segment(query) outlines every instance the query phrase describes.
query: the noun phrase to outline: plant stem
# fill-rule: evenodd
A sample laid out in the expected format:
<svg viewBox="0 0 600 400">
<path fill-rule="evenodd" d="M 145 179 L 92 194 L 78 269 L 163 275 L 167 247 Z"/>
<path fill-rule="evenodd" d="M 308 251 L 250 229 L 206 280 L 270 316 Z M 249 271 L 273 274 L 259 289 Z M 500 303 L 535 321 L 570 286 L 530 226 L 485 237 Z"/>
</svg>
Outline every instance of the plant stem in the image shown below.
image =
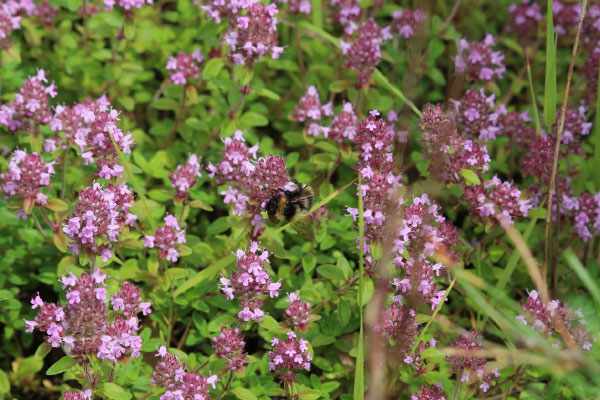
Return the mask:
<svg viewBox="0 0 600 400">
<path fill-rule="evenodd" d="M 53 223 L 51 221 L 43 208 L 41 206 L 37 208 L 39 209 L 41 214 L 48 225 L 53 231 L 54 232 L 56 232 L 57 225 L 56 225 Z"/>
<path fill-rule="evenodd" d="M 455 389 L 452 400 L 457 400 L 460 389 L 461 382 L 460 377 L 460 376 L 457 377 L 457 383 L 456 381 Z M 462 373 L 462 369 L 461 369 L 458 374 L 459 375 Z"/>
<path fill-rule="evenodd" d="M 544 258 L 543 278 L 547 281 L 547 266 L 549 259 L 549 242 L 552 217 L 553 195 L 555 191 L 558 160 L 560 145 L 564 128 L 566 108 L 573 71 L 575 58 L 577 52 L 582 25 L 587 5 L 587 0 L 583 0 L 575 39 L 572 51 L 567 77 L 565 92 L 563 98 L 562 107 L 558 127 L 554 152 L 552 170 L 548 193 L 548 202 L 545 225 Z M 557 273 L 557 265 L 556 260 L 552 260 L 551 271 L 553 278 Z M 556 217 L 560 219 L 560 214 Z M 560 212 L 558 209 L 558 215 Z"/>
<path fill-rule="evenodd" d="M 228 390 L 231 383 L 233 379 L 233 371 L 230 371 L 229 377 L 225 385 L 224 384 L 223 392 L 220 397 L 221 398 L 223 398 Z"/>
<path fill-rule="evenodd" d="M 66 178 L 67 164 L 69 147 L 67 146 L 64 153 L 63 158 L 62 178 L 62 182 L 60 198 L 62 201 L 65 197 L 66 187 Z"/>
<path fill-rule="evenodd" d="M 126 20 L 124 19 L 120 30 L 116 38 L 116 43 L 113 49 L 111 57 L 110 62 L 113 63 L 115 62 L 118 49 L 120 43 L 125 37 L 124 31 L 125 27 Z"/>
<path fill-rule="evenodd" d="M 43 229 L 34 213 L 31 214 L 35 223 L 35 224 L 43 237 L 46 239 L 48 238 L 48 237 L 44 231 L 43 230 Z"/>
</svg>

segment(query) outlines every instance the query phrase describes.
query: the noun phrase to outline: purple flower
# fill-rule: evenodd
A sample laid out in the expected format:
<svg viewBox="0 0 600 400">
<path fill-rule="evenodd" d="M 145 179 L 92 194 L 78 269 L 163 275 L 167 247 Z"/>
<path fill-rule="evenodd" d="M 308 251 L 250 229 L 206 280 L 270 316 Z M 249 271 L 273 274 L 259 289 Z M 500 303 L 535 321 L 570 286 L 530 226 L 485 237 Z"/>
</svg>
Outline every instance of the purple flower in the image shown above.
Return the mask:
<svg viewBox="0 0 600 400">
<path fill-rule="evenodd" d="M 158 227 L 154 235 L 146 235 L 145 238 L 144 247 L 155 248 L 158 250 L 158 255 L 160 258 L 164 258 L 175 263 L 180 255 L 176 248 L 176 243 L 186 243 L 185 230 L 180 228 L 176 218 L 172 215 L 168 214 L 164 217 L 165 225 L 161 227 Z"/>
<path fill-rule="evenodd" d="M 194 79 L 198 78 L 199 70 L 198 64 L 204 59 L 198 48 L 193 54 L 187 54 L 181 51 L 180 51 L 177 57 L 170 57 L 166 65 L 166 69 L 171 71 L 170 74 L 170 78 L 173 83 L 177 85 L 185 85 L 188 79 Z"/>
<path fill-rule="evenodd" d="M 307 341 L 303 339 L 297 339 L 295 333 L 290 330 L 287 334 L 287 341 L 279 340 L 272 342 L 273 350 L 268 353 L 269 361 L 269 369 L 272 371 L 284 372 L 280 375 L 280 380 L 286 383 L 290 383 L 296 380 L 297 376 L 293 371 L 296 369 L 302 369 L 309 370 L 311 365 L 312 357 L 308 351 Z"/>
<path fill-rule="evenodd" d="M 50 187 L 50 177 L 55 173 L 54 166 L 54 162 L 45 163 L 37 153 L 27 154 L 26 151 L 16 149 L 9 162 L 7 172 L 0 173 L 1 189 L 5 198 L 14 197 L 20 198 L 27 202 L 34 202 L 40 205 L 45 205 L 47 196 L 40 192 L 40 188 Z"/>
<path fill-rule="evenodd" d="M 458 53 L 455 58 L 455 68 L 457 72 L 464 73 L 473 79 L 490 80 L 495 76 L 501 79 L 506 69 L 503 63 L 504 55 L 498 51 L 493 51 L 491 47 L 495 45 L 494 37 L 488 33 L 483 41 L 470 43 L 465 39 L 461 39 L 458 43 Z"/>
</svg>

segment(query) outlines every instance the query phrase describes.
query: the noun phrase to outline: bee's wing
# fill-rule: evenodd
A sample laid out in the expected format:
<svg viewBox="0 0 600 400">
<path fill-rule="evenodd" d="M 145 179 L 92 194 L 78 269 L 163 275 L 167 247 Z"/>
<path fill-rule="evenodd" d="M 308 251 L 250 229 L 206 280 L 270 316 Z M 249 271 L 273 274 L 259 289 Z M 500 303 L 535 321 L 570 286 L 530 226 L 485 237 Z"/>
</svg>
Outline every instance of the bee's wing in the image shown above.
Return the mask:
<svg viewBox="0 0 600 400">
<path fill-rule="evenodd" d="M 299 192 L 293 194 L 292 201 L 297 201 L 302 199 L 311 197 L 314 198 L 318 196 L 320 186 L 324 180 L 326 176 L 325 174 L 321 174 L 312 180 L 309 184 L 304 186 Z"/>
<path fill-rule="evenodd" d="M 315 198 L 319 193 L 319 189 L 326 177 L 326 173 L 321 173 L 310 182 L 307 186 L 311 187 L 314 193 Z"/>
<path fill-rule="evenodd" d="M 301 237 L 305 240 L 310 242 L 314 241 L 314 231 L 310 220 L 303 218 L 297 218 L 290 221 L 290 223 Z"/>
</svg>

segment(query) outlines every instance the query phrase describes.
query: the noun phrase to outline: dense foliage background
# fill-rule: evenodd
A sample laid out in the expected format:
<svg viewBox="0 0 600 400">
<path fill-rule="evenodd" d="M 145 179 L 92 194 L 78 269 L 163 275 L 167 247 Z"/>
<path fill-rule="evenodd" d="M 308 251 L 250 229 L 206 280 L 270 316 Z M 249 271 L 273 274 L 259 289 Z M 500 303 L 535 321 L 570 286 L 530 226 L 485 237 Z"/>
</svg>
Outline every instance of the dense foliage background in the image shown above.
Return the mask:
<svg viewBox="0 0 600 400">
<path fill-rule="evenodd" d="M 600 1 L 513 1 L 245 0 L 0 0 L 0 276 L 0 398 L 13 399 L 346 399 L 587 399 L 598 398 L 600 281 L 600 105 L 598 83 Z M 314 228 L 315 241 L 305 241 L 288 223 L 268 221 L 265 206 L 271 198 L 300 189 L 290 179 L 313 184 L 318 192 L 308 219 Z"/>
</svg>

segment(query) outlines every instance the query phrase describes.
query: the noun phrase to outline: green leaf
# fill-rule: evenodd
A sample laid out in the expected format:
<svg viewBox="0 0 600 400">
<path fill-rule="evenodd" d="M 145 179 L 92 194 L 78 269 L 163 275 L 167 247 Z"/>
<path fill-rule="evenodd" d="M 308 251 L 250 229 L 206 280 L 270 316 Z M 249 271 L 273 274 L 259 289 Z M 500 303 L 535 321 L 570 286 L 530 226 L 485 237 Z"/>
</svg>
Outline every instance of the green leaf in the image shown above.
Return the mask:
<svg viewBox="0 0 600 400">
<path fill-rule="evenodd" d="M 198 199 L 195 200 L 193 200 L 187 204 L 189 206 L 193 208 L 199 208 L 206 211 L 213 211 L 213 207 L 207 204 L 203 201 Z"/>
<path fill-rule="evenodd" d="M 302 265 L 303 269 L 306 273 L 310 273 L 315 268 L 316 264 L 316 256 L 312 253 L 308 253 L 303 256 L 302 261 Z"/>
<path fill-rule="evenodd" d="M 482 183 L 481 182 L 477 174 L 473 171 L 469 169 L 462 169 L 460 172 L 466 182 L 470 183 L 472 185 L 479 185 Z"/>
<path fill-rule="evenodd" d="M 308 388 L 301 390 L 298 394 L 298 398 L 304 400 L 316 400 L 320 398 L 321 396 L 321 391 L 320 391 L 316 389 L 309 389 Z"/>
<path fill-rule="evenodd" d="M 536 130 L 536 135 L 541 135 L 541 124 L 538 109 L 534 88 L 531 75 L 531 70 L 529 60 L 527 60 L 527 72 L 531 98 L 532 104 L 532 112 Z"/>
<path fill-rule="evenodd" d="M 51 199 L 47 200 L 47 204 L 44 206 L 47 208 L 57 212 L 67 211 L 69 208 L 68 204 L 63 201 L 59 199 Z"/>
<path fill-rule="evenodd" d="M 217 272 L 232 263 L 236 261 L 236 256 L 233 254 L 229 254 L 210 266 L 204 269 L 184 282 L 182 285 L 175 290 L 174 295 L 176 297 L 207 279 L 213 279 Z"/>
<path fill-rule="evenodd" d="M 268 118 L 256 112 L 252 111 L 248 111 L 241 116 L 240 121 L 241 123 L 251 127 L 258 126 L 266 126 L 269 122 Z"/>
<path fill-rule="evenodd" d="M 333 82 L 332 82 L 329 87 L 329 91 L 336 93 L 340 93 L 347 89 L 347 88 L 352 86 L 351 82 L 347 80 L 338 80 Z"/>
<path fill-rule="evenodd" d="M 202 78 L 205 80 L 211 80 L 217 77 L 224 65 L 224 60 L 221 58 L 211 58 L 206 64 L 202 73 Z"/>
<path fill-rule="evenodd" d="M 0 369 L 0 394 L 6 394 L 10 392 L 10 382 L 7 375 L 4 371 Z"/>
<path fill-rule="evenodd" d="M 412 101 L 397 87 L 390 83 L 386 76 L 383 75 L 379 70 L 375 70 L 372 76 L 374 81 L 393 94 L 404 103 L 408 105 L 415 114 L 421 119 L 422 115 L 420 111 Z"/>
<path fill-rule="evenodd" d="M 153 104 L 153 108 L 160 110 L 177 110 L 181 107 L 180 106 L 178 102 L 172 99 L 168 98 L 158 98 Z"/>
<path fill-rule="evenodd" d="M 63 372 L 67 370 L 73 366 L 77 364 L 76 363 L 74 359 L 68 356 L 63 356 L 62 358 L 57 361 L 51 366 L 50 366 L 46 372 L 46 375 L 56 375 Z"/>
<path fill-rule="evenodd" d="M 102 386 L 104 393 L 106 397 L 112 400 L 128 400 L 132 397 L 131 393 L 127 391 L 120 386 L 110 382 L 105 382 Z"/>
<path fill-rule="evenodd" d="M 33 357 L 29 357 L 19 361 L 16 372 L 15 377 L 18 378 L 29 376 L 34 374 L 41 370 L 43 366 L 43 361 L 34 359 Z"/>
<path fill-rule="evenodd" d="M 51 350 L 52 349 L 51 345 L 46 342 L 43 342 L 37 349 L 34 355 L 34 359 L 37 360 L 43 360 L 46 356 Z"/>
<path fill-rule="evenodd" d="M 317 268 L 317 273 L 321 276 L 327 279 L 334 280 L 345 280 L 344 274 L 341 269 L 334 265 L 326 264 L 328 265 L 322 265 Z"/>
<path fill-rule="evenodd" d="M 312 21 L 314 26 L 320 29 L 322 29 L 323 25 L 323 7 L 322 0 L 312 0 L 311 10 L 312 14 Z"/>
<path fill-rule="evenodd" d="M 236 397 L 242 400 L 258 400 L 258 398 L 249 390 L 242 387 L 238 387 L 230 390 Z"/>
<path fill-rule="evenodd" d="M 230 227 L 227 217 L 220 217 L 218 218 L 212 222 L 207 229 L 207 235 L 210 236 L 214 236 L 214 235 L 222 233 L 228 230 Z"/>
<path fill-rule="evenodd" d="M 262 88 L 256 91 L 257 95 L 271 99 L 276 101 L 280 100 L 280 96 L 278 94 L 271 90 L 266 88 Z"/>
<path fill-rule="evenodd" d="M 372 280 L 370 279 L 365 279 L 363 288 L 362 293 L 362 306 L 366 305 L 369 302 L 373 295 L 374 291 L 374 284 Z"/>
<path fill-rule="evenodd" d="M 595 280 L 588 271 L 583 265 L 577 256 L 569 248 L 563 255 L 567 263 L 574 271 L 582 283 L 588 290 L 596 302 L 596 306 L 600 306 L 600 290 Z"/>
<path fill-rule="evenodd" d="M 261 320 L 260 324 L 259 325 L 265 329 L 268 330 L 277 330 L 280 328 L 279 324 L 274 318 L 269 315 L 264 315 Z"/>
<path fill-rule="evenodd" d="M 546 31 L 546 60 L 544 103 L 544 116 L 546 125 L 548 128 L 555 123 L 556 115 L 556 99 L 557 95 L 556 90 L 557 83 L 556 68 L 556 46 L 555 33 L 553 21 L 553 0 L 547 0 L 547 11 L 546 20 L 547 24 Z"/>
</svg>

